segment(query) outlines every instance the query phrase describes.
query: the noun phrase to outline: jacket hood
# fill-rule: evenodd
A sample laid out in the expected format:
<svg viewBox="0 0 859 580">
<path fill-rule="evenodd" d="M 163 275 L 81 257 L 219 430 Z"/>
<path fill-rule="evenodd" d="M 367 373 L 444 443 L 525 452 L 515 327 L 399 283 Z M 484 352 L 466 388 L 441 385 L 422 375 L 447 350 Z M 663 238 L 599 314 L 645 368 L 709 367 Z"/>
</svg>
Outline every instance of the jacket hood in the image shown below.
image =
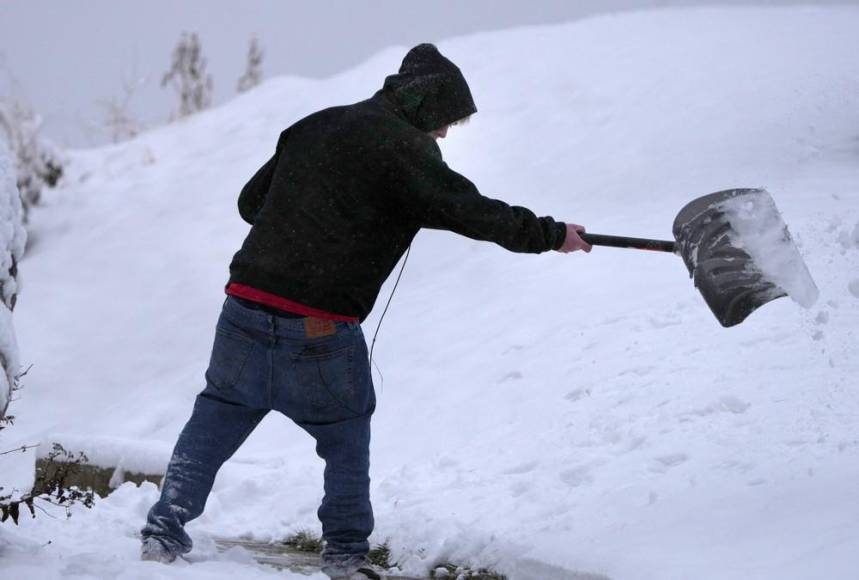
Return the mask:
<svg viewBox="0 0 859 580">
<path fill-rule="evenodd" d="M 410 123 L 420 130 L 426 132 L 438 129 L 471 115 L 477 111 L 469 87 L 459 68 L 440 53 L 433 44 L 421 44 L 411 49 L 406 55 L 398 73 L 387 77 L 382 90 L 394 99 Z"/>
</svg>

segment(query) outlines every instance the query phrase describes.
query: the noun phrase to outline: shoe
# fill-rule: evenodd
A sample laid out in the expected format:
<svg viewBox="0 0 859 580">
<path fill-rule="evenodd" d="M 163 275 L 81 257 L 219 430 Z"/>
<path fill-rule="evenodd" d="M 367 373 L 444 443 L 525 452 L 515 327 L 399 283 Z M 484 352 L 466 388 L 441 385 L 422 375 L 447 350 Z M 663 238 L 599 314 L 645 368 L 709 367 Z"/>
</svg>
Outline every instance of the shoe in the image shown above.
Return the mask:
<svg viewBox="0 0 859 580">
<path fill-rule="evenodd" d="M 370 568 L 360 568 L 348 575 L 331 577 L 332 580 L 384 580 L 382 576 L 381 576 Z"/>
<path fill-rule="evenodd" d="M 141 561 L 152 561 L 167 564 L 171 563 L 176 560 L 177 555 L 166 548 L 162 542 L 154 538 L 150 537 L 143 540 L 141 547 Z"/>
<path fill-rule="evenodd" d="M 341 565 L 332 565 L 329 563 L 323 563 L 322 570 L 332 580 L 384 580 L 385 576 L 374 570 L 375 566 L 372 566 L 365 558 L 361 558 L 356 561 L 346 562 L 341 562 Z"/>
</svg>

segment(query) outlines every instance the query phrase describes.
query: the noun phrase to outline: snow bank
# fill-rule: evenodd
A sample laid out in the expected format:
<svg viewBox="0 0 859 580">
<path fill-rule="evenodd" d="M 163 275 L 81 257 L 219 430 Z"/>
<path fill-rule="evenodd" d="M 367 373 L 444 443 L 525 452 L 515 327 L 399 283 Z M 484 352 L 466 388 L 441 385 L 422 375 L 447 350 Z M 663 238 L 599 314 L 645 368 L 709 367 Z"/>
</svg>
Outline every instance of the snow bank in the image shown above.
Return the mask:
<svg viewBox="0 0 859 580">
<path fill-rule="evenodd" d="M 819 292 L 770 194 L 758 189 L 754 194 L 736 196 L 717 205 L 720 212 L 724 212 L 727 220 L 731 225 L 730 239 L 733 246 L 742 249 L 752 257 L 754 267 L 760 270 L 764 277 L 781 289 L 796 302 L 805 308 L 811 308 L 817 300 Z"/>
<path fill-rule="evenodd" d="M 50 436 L 41 442 L 37 451 L 37 459 L 46 458 L 51 451 L 53 443 L 60 443 L 67 451 L 76 455 L 81 452 L 85 454 L 89 465 L 105 468 L 116 468 L 124 471 L 147 474 L 164 474 L 172 451 L 172 446 L 164 442 L 134 440 L 114 437 L 84 436 L 59 434 Z"/>
</svg>

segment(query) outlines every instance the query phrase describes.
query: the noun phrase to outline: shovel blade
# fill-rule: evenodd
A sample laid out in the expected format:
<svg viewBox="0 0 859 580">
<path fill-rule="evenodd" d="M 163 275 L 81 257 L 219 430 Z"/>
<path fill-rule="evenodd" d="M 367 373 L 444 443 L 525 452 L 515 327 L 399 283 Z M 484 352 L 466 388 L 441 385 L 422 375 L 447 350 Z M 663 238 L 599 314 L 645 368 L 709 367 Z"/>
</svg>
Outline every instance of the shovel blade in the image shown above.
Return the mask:
<svg viewBox="0 0 859 580">
<path fill-rule="evenodd" d="M 765 229 L 764 234 L 777 236 L 774 246 L 777 251 L 789 255 L 791 259 L 787 269 L 801 270 L 802 284 L 809 285 L 816 297 L 816 289 L 769 194 L 764 189 L 731 189 L 704 196 L 689 203 L 677 215 L 673 227 L 677 251 L 683 259 L 695 284 L 718 321 L 725 327 L 737 325 L 759 307 L 789 293 L 777 282 L 785 279 L 779 271 L 773 280 L 771 261 L 751 244 L 744 243 L 743 236 L 756 238 L 758 229 Z M 764 221 L 759 224 L 742 219 L 735 209 L 741 208 L 757 220 L 756 212 Z M 767 258 L 763 268 L 753 260 L 752 254 Z"/>
</svg>

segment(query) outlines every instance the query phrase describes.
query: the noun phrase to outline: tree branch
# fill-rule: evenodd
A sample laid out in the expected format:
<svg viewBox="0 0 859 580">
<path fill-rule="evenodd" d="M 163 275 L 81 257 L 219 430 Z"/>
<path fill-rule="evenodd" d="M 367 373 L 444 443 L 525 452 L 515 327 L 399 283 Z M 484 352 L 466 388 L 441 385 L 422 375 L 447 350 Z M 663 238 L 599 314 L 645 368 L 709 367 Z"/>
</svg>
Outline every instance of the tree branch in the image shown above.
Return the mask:
<svg viewBox="0 0 859 580">
<path fill-rule="evenodd" d="M 17 448 L 2 452 L 0 452 L 0 456 L 20 452 L 25 452 L 29 449 L 40 447 L 36 444 L 34 445 L 24 445 L 18 448 Z"/>
</svg>

